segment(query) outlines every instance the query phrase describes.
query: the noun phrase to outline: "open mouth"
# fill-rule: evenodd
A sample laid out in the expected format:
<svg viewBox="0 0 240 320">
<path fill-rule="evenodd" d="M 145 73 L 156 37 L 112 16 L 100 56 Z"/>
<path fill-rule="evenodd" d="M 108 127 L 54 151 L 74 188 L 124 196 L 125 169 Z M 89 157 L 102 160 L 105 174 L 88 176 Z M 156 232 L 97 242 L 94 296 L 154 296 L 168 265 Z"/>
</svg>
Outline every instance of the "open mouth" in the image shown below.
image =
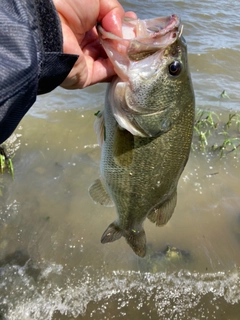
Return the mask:
<svg viewBox="0 0 240 320">
<path fill-rule="evenodd" d="M 112 50 L 122 55 L 125 54 L 132 60 L 137 60 L 138 54 L 140 52 L 145 52 L 146 54 L 143 58 L 147 55 L 149 55 L 157 51 L 165 48 L 173 43 L 181 36 L 182 28 L 180 21 L 177 15 L 173 14 L 171 16 L 145 20 L 135 19 L 126 17 L 123 19 L 122 28 L 123 37 L 122 38 L 104 30 L 100 24 L 97 27 L 98 32 L 103 46 L 111 46 Z"/>
<path fill-rule="evenodd" d="M 177 15 L 173 14 L 173 15 L 166 17 L 161 17 L 153 19 L 143 20 L 138 19 L 134 19 L 126 17 L 123 19 L 122 28 L 123 35 L 122 38 L 115 35 L 110 32 L 105 31 L 100 24 L 97 25 L 97 29 L 100 36 L 102 40 L 114 40 L 118 41 L 125 40 L 132 40 L 136 39 L 141 42 L 145 43 L 146 41 L 149 42 L 162 37 L 168 34 L 173 38 L 177 37 L 179 32 L 181 28 L 180 20 Z"/>
</svg>

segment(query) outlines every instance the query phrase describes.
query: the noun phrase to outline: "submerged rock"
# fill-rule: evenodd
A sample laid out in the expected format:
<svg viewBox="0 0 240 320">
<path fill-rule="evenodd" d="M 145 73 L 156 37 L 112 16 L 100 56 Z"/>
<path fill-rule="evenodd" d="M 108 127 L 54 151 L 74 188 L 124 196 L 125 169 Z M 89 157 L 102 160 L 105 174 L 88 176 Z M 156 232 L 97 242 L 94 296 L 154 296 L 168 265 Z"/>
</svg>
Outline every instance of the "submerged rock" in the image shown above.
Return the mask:
<svg viewBox="0 0 240 320">
<path fill-rule="evenodd" d="M 145 258 L 145 259 L 139 261 L 140 267 L 145 271 L 155 273 L 161 271 L 162 269 L 171 268 L 172 266 L 181 265 L 185 265 L 185 264 L 190 262 L 191 258 L 191 256 L 190 252 L 178 248 L 174 246 L 168 245 L 162 250 L 157 251 L 153 250 L 152 246 L 148 246 L 148 252 Z"/>
</svg>

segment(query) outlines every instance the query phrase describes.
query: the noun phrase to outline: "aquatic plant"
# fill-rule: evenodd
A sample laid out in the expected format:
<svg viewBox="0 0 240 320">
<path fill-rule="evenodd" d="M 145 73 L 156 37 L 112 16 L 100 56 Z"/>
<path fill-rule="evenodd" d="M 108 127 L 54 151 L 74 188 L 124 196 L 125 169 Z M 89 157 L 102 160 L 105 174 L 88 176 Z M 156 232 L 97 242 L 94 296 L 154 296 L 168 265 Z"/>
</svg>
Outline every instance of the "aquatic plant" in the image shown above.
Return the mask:
<svg viewBox="0 0 240 320">
<path fill-rule="evenodd" d="M 11 157 L 8 156 L 4 146 L 0 146 L 0 173 L 3 174 L 7 169 L 7 173 L 8 171 L 14 179 L 14 169 Z"/>
<path fill-rule="evenodd" d="M 219 153 L 221 157 L 225 156 L 229 153 L 234 151 L 238 151 L 240 146 L 240 114 L 236 113 L 229 113 L 225 120 L 226 115 L 219 114 L 219 115 L 212 111 L 206 110 L 197 110 L 196 117 L 194 125 L 194 134 L 192 146 L 193 151 L 199 150 L 205 152 Z"/>
<path fill-rule="evenodd" d="M 20 148 L 21 142 L 19 138 L 21 137 L 21 134 L 13 133 L 4 143 L 0 145 L 0 174 L 10 174 L 13 179 L 14 177 L 14 167 L 12 159 L 13 159 L 18 149 Z M 0 194 L 2 187 L 0 183 L 0 185 Z"/>
</svg>

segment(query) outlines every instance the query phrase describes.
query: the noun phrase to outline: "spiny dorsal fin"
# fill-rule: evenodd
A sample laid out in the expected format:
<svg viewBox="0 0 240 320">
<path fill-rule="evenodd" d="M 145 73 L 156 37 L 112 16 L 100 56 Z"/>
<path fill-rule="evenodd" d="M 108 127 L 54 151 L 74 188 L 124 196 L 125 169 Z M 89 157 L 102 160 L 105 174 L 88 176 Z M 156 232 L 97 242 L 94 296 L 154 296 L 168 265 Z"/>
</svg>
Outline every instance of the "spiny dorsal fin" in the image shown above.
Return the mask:
<svg viewBox="0 0 240 320">
<path fill-rule="evenodd" d="M 111 207 L 115 205 L 114 204 L 109 195 L 105 189 L 100 179 L 98 179 L 93 182 L 93 184 L 89 187 L 88 191 L 90 196 L 95 203 L 98 203 L 107 207 Z"/>
<path fill-rule="evenodd" d="M 167 200 L 163 203 L 158 204 L 152 208 L 149 212 L 147 216 L 150 221 L 154 223 L 158 226 L 164 225 L 168 222 L 172 215 L 174 211 L 177 201 L 177 192 L 175 191 L 170 199 Z"/>
</svg>

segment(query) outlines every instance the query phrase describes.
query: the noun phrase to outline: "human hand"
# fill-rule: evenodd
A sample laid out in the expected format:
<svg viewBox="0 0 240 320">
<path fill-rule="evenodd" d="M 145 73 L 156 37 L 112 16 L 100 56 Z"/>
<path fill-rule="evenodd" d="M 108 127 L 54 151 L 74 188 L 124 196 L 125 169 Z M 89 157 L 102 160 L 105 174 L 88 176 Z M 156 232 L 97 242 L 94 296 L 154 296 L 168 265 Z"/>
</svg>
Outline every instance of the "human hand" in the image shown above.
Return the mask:
<svg viewBox="0 0 240 320">
<path fill-rule="evenodd" d="M 68 76 L 61 85 L 63 87 L 67 89 L 72 89 L 83 88 L 99 82 L 109 81 L 115 73 L 110 61 L 106 56 L 104 51 L 100 44 L 97 32 L 95 27 L 97 22 L 101 22 L 104 29 L 121 37 L 121 23 L 122 19 L 125 14 L 123 9 L 117 0 L 53 0 L 61 21 L 63 37 L 63 49 L 64 53 L 80 55 L 78 59 Z M 135 13 L 128 13 L 127 16 L 136 17 Z"/>
</svg>

